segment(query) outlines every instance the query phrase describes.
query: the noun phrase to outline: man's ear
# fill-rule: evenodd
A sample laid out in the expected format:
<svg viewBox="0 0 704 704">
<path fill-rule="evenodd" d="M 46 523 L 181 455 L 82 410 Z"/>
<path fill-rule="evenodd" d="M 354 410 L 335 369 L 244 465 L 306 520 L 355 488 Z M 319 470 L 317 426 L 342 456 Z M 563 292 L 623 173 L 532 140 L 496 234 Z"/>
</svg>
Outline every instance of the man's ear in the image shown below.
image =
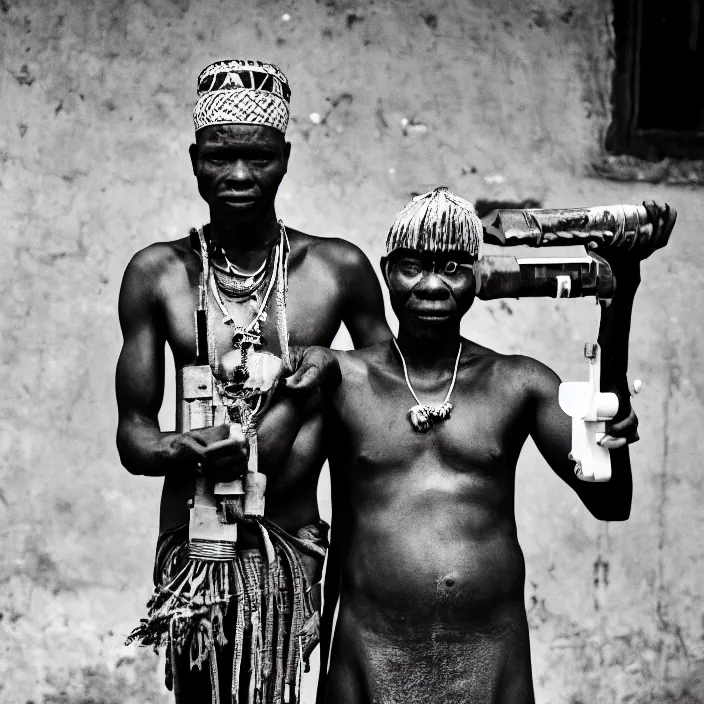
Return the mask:
<svg viewBox="0 0 704 704">
<path fill-rule="evenodd" d="M 197 175 L 196 171 L 196 167 L 198 155 L 198 147 L 195 143 L 190 145 L 189 150 L 190 159 L 191 159 L 192 168 L 194 175 Z"/>
<path fill-rule="evenodd" d="M 284 146 L 283 153 L 286 169 L 286 173 L 288 169 L 288 164 L 290 156 L 291 150 L 291 143 L 287 141 Z"/>
<path fill-rule="evenodd" d="M 382 256 L 380 262 L 380 266 L 383 278 L 388 288 L 389 285 L 388 276 L 388 268 L 389 260 L 388 256 Z"/>
</svg>

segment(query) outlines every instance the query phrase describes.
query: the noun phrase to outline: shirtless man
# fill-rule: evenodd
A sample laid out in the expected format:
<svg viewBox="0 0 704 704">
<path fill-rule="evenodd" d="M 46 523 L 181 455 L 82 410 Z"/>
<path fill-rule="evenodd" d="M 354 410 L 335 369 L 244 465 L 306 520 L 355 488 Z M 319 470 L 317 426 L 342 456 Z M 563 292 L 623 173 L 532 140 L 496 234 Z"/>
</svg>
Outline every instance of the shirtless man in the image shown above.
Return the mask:
<svg viewBox="0 0 704 704">
<path fill-rule="evenodd" d="M 163 586 L 187 558 L 189 511 L 187 503 L 193 496 L 197 469 L 223 481 L 243 472 L 245 455 L 242 442 L 221 443 L 228 435 L 228 425 L 182 433 L 160 431 L 157 415 L 163 399 L 165 344 L 170 346 L 177 370 L 195 363 L 197 346 L 194 313 L 197 307 L 201 262 L 195 237 L 168 242 L 157 242 L 136 253 L 125 271 L 118 306 L 124 342 L 115 375 L 119 416 L 117 444 L 122 463 L 131 474 L 164 477 L 154 581 Z M 189 151 L 200 194 L 210 208 L 210 222 L 203 231 L 211 246 L 211 262 L 222 278 L 242 286 L 253 282 L 280 238 L 281 229 L 276 216 L 275 196 L 287 169 L 291 146 L 285 139 L 290 91 L 284 75 L 272 64 L 232 60 L 211 65 L 199 75 L 199 98 L 194 114 L 197 136 Z M 289 246 L 287 323 L 291 346 L 329 346 L 343 322 L 357 348 L 391 338 L 385 318 L 380 286 L 368 259 L 355 245 L 340 239 L 315 237 L 286 227 Z M 276 452 L 277 435 L 262 430 L 262 471 L 267 472 L 273 462 L 277 467 L 267 486 L 266 517 L 293 535 L 304 525 L 318 529 L 320 544 L 325 545 L 327 526 L 320 526 L 316 494 L 319 473 L 324 461 L 321 417 L 314 413 L 305 420 L 291 448 L 284 437 L 283 450 Z M 179 702 L 210 702 L 210 681 L 207 673 L 189 669 L 187 660 L 175 663 L 180 685 Z M 310 388 L 317 383 L 314 369 L 297 375 L 290 387 Z M 240 526 L 238 545 L 244 549 L 260 547 L 257 538 Z M 220 663 L 222 689 L 229 692 L 232 656 L 229 667 Z M 218 453 L 207 453 L 207 447 L 220 442 Z M 275 428 L 277 410 L 269 413 Z"/>
<path fill-rule="evenodd" d="M 580 482 L 570 459 L 571 421 L 558 406 L 559 377 L 542 363 L 524 356 L 500 354 L 460 336 L 460 321 L 475 299 L 475 281 L 471 264 L 481 251 L 481 225 L 468 202 L 435 191 L 410 203 L 399 215 L 390 232 L 382 268 L 399 325 L 399 338 L 351 353 L 324 353 L 338 359 L 342 381 L 327 398 L 326 433 L 333 487 L 333 540 L 327 569 L 325 631 L 339 594 L 339 608 L 327 676 L 322 682 L 318 699 L 332 704 L 528 704 L 534 701 L 524 591 L 525 568 L 514 516 L 515 469 L 523 445 L 530 435 L 554 472 L 571 487 L 597 520 L 627 520 L 631 507 L 632 481 L 617 456 L 639 437 L 625 378 L 625 359 L 632 302 L 639 280 L 639 265 L 612 262 L 619 286 L 611 305 L 602 311 L 599 339 L 603 352 L 603 377 L 619 396 L 620 410 L 602 443 L 611 453 L 614 477 L 607 483 Z M 659 228 L 673 227 L 667 210 L 647 204 Z"/>
</svg>

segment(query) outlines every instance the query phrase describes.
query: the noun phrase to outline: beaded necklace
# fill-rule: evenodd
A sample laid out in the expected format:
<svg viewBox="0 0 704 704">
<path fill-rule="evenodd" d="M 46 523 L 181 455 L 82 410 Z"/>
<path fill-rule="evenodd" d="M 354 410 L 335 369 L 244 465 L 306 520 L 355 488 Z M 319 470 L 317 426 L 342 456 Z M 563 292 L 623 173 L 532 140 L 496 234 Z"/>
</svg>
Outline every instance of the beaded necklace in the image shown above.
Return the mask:
<svg viewBox="0 0 704 704">
<path fill-rule="evenodd" d="M 289 365 L 288 333 L 286 321 L 286 295 L 288 283 L 288 255 L 290 247 L 285 226 L 279 220 L 280 238 L 267 259 L 268 264 L 261 282 L 267 282 L 267 287 L 252 319 L 246 324 L 238 325 L 229 310 L 220 289 L 212 267 L 209 265 L 207 247 L 202 229 L 198 232 L 201 242 L 201 251 L 204 263 L 204 284 L 210 289 L 214 301 L 222 314 L 221 323 L 232 328 L 232 349 L 237 358 L 233 368 L 228 370 L 226 379 L 215 378 L 217 389 L 232 410 L 239 409 L 245 427 L 257 412 L 263 410 L 262 399 L 255 389 L 243 386 L 250 376 L 248 357 L 262 344 L 261 325 L 267 318 L 267 307 L 275 288 L 275 324 L 284 367 Z M 207 327 L 209 362 L 214 372 L 220 366 L 216 347 L 213 320 Z M 207 294 L 202 291 L 202 303 L 209 319 Z M 246 409 L 248 399 L 256 403 L 254 408 Z M 239 296 L 240 301 L 236 304 L 242 306 L 243 296 Z M 255 299 L 254 293 L 245 297 Z"/>
<path fill-rule="evenodd" d="M 414 429 L 419 432 L 427 432 L 436 422 L 448 420 L 453 407 L 449 400 L 457 379 L 458 369 L 462 351 L 462 342 L 460 345 L 454 367 L 453 376 L 450 387 L 444 400 L 441 404 L 428 405 L 421 402 L 412 387 L 409 377 L 405 359 L 395 338 L 392 338 L 393 343 L 399 355 L 403 368 L 406 383 L 411 394 L 416 401 L 417 405 L 411 408 L 408 412 L 409 419 Z"/>
<path fill-rule="evenodd" d="M 253 294 L 263 284 L 274 248 L 270 251 L 260 267 L 254 272 L 250 273 L 244 272 L 229 260 L 223 248 L 219 246 L 219 255 L 224 259 L 227 271 L 223 271 L 215 262 L 212 268 L 213 274 L 219 289 L 227 295 L 234 298 L 247 297 Z"/>
</svg>

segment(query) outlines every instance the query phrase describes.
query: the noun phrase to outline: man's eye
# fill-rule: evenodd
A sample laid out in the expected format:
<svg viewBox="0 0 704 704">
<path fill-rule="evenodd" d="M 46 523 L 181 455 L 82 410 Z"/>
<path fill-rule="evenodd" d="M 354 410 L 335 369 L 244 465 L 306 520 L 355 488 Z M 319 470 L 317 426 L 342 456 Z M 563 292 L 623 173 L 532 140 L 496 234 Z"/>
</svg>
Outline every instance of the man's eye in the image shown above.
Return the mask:
<svg viewBox="0 0 704 704">
<path fill-rule="evenodd" d="M 414 276 L 420 273 L 422 269 L 420 263 L 411 261 L 403 261 L 403 260 L 399 262 L 398 266 L 401 272 L 407 275 L 412 275 Z"/>
<path fill-rule="evenodd" d="M 455 274 L 459 271 L 459 267 L 456 261 L 452 261 L 446 262 L 443 270 L 445 274 Z"/>
</svg>

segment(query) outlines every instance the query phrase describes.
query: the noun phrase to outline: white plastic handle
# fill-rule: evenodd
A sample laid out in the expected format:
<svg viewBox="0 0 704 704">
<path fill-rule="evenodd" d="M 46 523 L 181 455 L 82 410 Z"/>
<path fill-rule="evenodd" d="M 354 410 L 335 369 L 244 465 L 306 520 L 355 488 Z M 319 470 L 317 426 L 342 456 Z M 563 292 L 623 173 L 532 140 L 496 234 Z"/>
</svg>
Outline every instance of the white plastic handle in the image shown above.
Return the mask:
<svg viewBox="0 0 704 704">
<path fill-rule="evenodd" d="M 611 463 L 609 450 L 597 444 L 605 435 L 605 421 L 610 420 L 616 415 L 619 405 L 617 396 L 612 393 L 601 393 L 600 388 L 600 362 L 601 352 L 598 344 L 588 345 L 585 351 L 589 350 L 590 378 L 588 382 L 564 382 L 559 387 L 559 404 L 562 410 L 572 418 L 572 446 L 570 457 L 575 463 L 575 474 L 584 481 L 599 482 L 609 481 L 611 477 Z"/>
</svg>

